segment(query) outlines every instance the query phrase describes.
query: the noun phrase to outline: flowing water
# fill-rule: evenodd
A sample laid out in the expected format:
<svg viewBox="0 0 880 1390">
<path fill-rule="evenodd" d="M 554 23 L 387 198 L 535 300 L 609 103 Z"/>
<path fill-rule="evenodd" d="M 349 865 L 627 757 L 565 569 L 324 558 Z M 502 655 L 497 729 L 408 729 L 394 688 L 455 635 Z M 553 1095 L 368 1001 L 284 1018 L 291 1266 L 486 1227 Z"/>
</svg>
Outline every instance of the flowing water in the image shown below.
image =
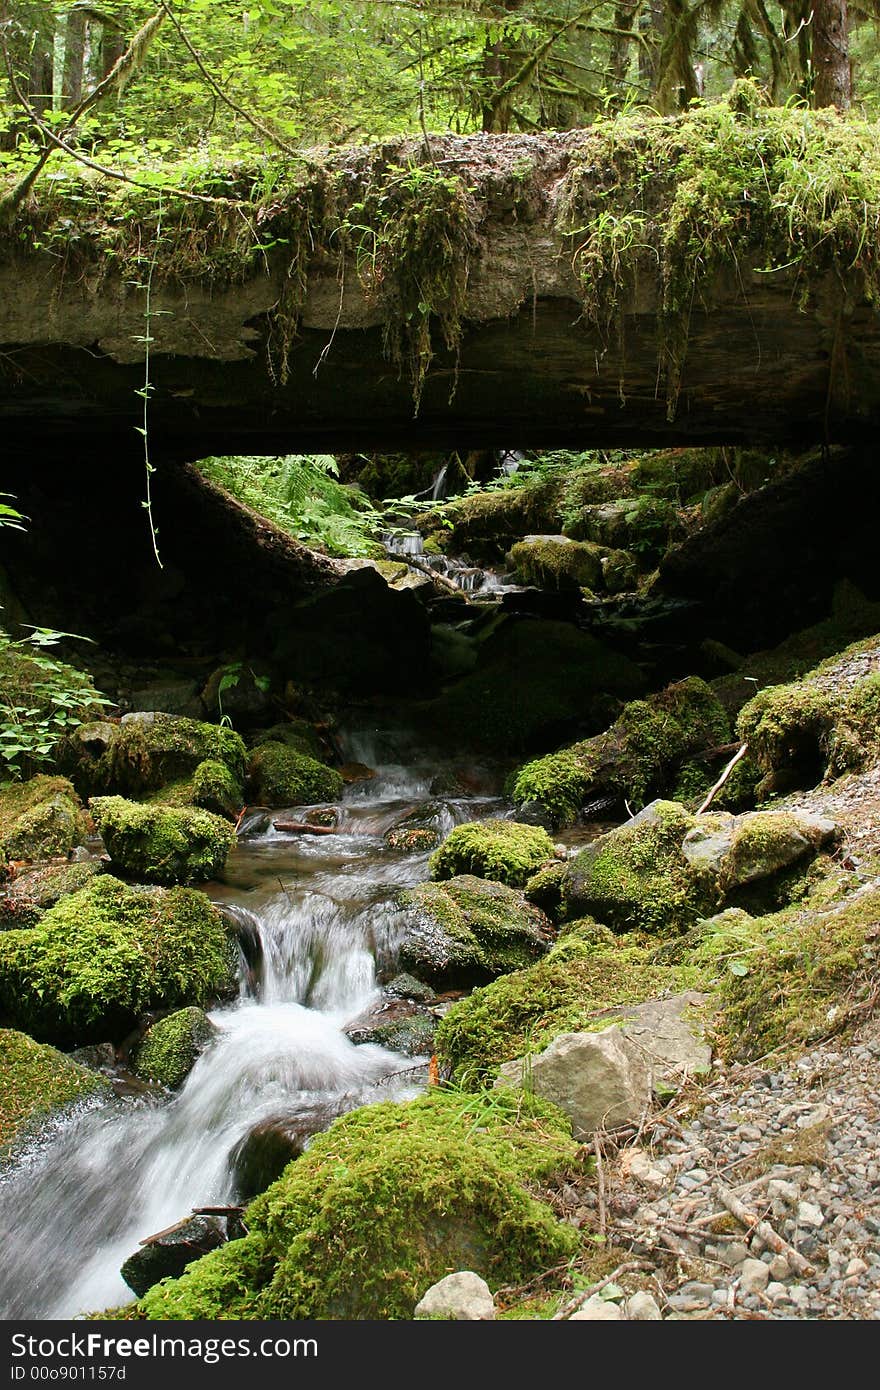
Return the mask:
<svg viewBox="0 0 880 1390">
<path fill-rule="evenodd" d="M 193 1207 L 237 1200 L 230 1155 L 254 1126 L 270 1117 L 342 1113 L 361 1104 L 415 1095 L 424 1083 L 424 1059 L 405 1058 L 372 1044 L 353 1046 L 342 1027 L 378 996 L 376 959 L 393 960 L 397 892 L 428 877 L 424 856 L 391 851 L 382 834 L 415 807 L 445 832 L 458 822 L 498 813 L 499 803 L 486 796 L 439 799 L 430 792 L 438 767 L 385 763 L 375 777 L 346 790 L 335 834 L 319 837 L 286 835 L 269 826 L 243 840 L 230 857 L 225 880 L 208 890 L 238 920 L 244 936 L 260 942 L 258 968 L 243 968 L 239 999 L 211 1015 L 219 1034 L 200 1058 L 176 1097 L 116 1098 L 83 1109 L 27 1154 L 0 1186 L 0 1318 L 64 1318 L 129 1302 L 133 1296 L 118 1271 L 142 1239 L 187 1216 Z M 382 750 L 364 738 L 351 742 L 347 755 L 374 766 Z"/>
</svg>

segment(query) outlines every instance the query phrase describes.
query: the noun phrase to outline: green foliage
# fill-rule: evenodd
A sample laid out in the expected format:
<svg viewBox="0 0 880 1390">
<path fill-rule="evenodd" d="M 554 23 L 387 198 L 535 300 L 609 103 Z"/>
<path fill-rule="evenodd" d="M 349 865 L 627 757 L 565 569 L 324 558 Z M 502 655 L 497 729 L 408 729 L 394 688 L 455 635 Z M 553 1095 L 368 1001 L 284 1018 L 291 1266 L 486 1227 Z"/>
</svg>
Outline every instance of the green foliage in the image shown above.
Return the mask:
<svg viewBox="0 0 880 1390">
<path fill-rule="evenodd" d="M 148 1010 L 207 1004 L 233 991 L 237 956 L 222 917 L 203 895 L 185 887 L 167 890 L 129 887 L 109 875 L 100 875 L 89 886 L 58 901 L 32 929 L 0 932 L 0 1008 L 13 1023 L 36 1037 L 65 1045 L 122 1038 Z"/>
<path fill-rule="evenodd" d="M 68 635 L 36 628 L 29 638 L 14 640 L 0 628 L 0 778 L 20 779 L 54 762 L 58 743 L 73 729 L 98 714 L 101 708 L 113 703 L 96 690 L 89 675 L 45 654 L 43 648 Z"/>
<path fill-rule="evenodd" d="M 10 1147 L 33 1133 L 40 1122 L 78 1102 L 111 1093 L 109 1082 L 98 1074 L 76 1063 L 51 1047 L 39 1044 L 23 1033 L 0 1028 L 0 1157 L 8 1155 Z"/>
<path fill-rule="evenodd" d="M 447 839 L 430 857 L 429 864 L 432 878 L 440 880 L 450 879 L 460 874 L 469 874 L 503 883 L 513 887 L 522 887 L 538 867 L 555 856 L 555 846 L 544 829 L 511 821 L 491 820 L 462 824 L 453 829 Z"/>
<path fill-rule="evenodd" d="M 92 798 L 90 805 L 114 870 L 145 882 L 168 885 L 193 883 L 215 877 L 221 872 L 235 840 L 234 830 L 225 819 L 206 810 L 193 807 L 136 803 L 117 796 Z"/>
<path fill-rule="evenodd" d="M 246 456 L 204 459 L 197 465 L 204 476 L 296 539 L 336 557 L 368 557 L 385 554 L 377 538 L 381 517 L 362 493 L 337 481 L 337 461 L 331 456 L 290 455 L 282 458 Z"/>
<path fill-rule="evenodd" d="M 567 1121 L 555 1108 L 530 1098 L 480 1098 L 436 1090 L 406 1105 L 386 1103 L 365 1107 L 335 1122 L 247 1211 L 248 1240 L 231 1244 L 195 1263 L 179 1281 L 164 1281 L 148 1293 L 140 1306 L 147 1318 L 192 1319 L 206 1317 L 408 1319 L 427 1287 L 452 1269 L 469 1268 L 479 1272 L 495 1286 L 518 1282 L 574 1253 L 578 1235 L 529 1192 L 575 1159 Z"/>
</svg>

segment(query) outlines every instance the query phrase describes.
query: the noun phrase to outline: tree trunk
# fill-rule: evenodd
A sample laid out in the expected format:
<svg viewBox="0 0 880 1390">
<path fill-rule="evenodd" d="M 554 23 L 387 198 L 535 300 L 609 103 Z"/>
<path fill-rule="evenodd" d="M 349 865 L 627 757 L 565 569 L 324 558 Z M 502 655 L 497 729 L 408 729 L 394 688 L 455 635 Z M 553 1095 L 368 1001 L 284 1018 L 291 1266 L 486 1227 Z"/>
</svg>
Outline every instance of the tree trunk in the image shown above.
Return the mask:
<svg viewBox="0 0 880 1390">
<path fill-rule="evenodd" d="M 64 107 L 69 110 L 78 106 L 82 98 L 86 26 L 85 12 L 73 10 L 68 15 L 66 24 L 62 94 Z"/>
<path fill-rule="evenodd" d="M 626 80 L 629 68 L 633 40 L 627 37 L 633 31 L 636 15 L 636 0 L 619 0 L 614 12 L 614 25 L 617 32 L 612 36 L 611 49 L 611 67 L 615 84 L 621 87 Z"/>
<path fill-rule="evenodd" d="M 852 97 L 852 82 L 848 43 L 847 0 L 815 0 L 812 25 L 813 106 L 817 108 L 834 107 L 839 111 L 849 110 Z"/>
<path fill-rule="evenodd" d="M 126 47 L 125 33 L 122 27 L 112 26 L 108 23 L 104 23 L 101 42 L 101 56 L 100 69 L 101 81 L 105 78 L 125 51 Z"/>
<path fill-rule="evenodd" d="M 28 84 L 28 94 L 35 110 L 40 116 L 51 110 L 53 94 L 53 64 L 51 46 L 45 46 L 38 36 L 35 42 L 30 64 Z"/>
</svg>

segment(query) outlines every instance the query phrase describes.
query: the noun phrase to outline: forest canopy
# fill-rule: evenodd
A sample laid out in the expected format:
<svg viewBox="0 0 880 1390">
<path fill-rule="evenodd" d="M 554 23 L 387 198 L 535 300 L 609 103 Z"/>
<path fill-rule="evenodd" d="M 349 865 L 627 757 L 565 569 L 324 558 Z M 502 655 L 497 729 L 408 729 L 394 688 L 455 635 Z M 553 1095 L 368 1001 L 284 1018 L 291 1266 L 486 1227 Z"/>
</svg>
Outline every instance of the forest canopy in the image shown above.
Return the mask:
<svg viewBox="0 0 880 1390">
<path fill-rule="evenodd" d="M 168 162 L 184 151 L 234 153 L 275 146 L 286 148 L 369 141 L 408 133 L 572 129 L 636 106 L 667 113 L 722 96 L 737 77 L 749 76 L 766 89 L 770 101 L 847 108 L 853 100 L 865 115 L 875 115 L 880 87 L 880 42 L 871 0 L 802 0 L 767 6 L 763 0 L 391 0 L 241 0 L 4 0 L 0 3 L 3 49 L 0 119 L 0 155 L 12 176 L 20 164 L 59 140 L 106 166 Z"/>
</svg>

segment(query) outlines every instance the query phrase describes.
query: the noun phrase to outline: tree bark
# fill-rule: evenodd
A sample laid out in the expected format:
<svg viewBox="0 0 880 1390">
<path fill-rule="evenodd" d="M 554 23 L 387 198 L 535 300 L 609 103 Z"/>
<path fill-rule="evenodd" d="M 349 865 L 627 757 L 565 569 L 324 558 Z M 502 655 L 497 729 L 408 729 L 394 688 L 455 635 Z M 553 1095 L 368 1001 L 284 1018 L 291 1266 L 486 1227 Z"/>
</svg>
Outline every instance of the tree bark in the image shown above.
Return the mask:
<svg viewBox="0 0 880 1390">
<path fill-rule="evenodd" d="M 848 39 L 847 0 L 815 0 L 812 24 L 813 105 L 817 108 L 833 107 L 842 112 L 850 108 L 852 97 L 852 83 Z"/>
<path fill-rule="evenodd" d="M 82 98 L 86 26 L 85 12 L 73 10 L 68 14 L 65 35 L 64 65 L 62 85 L 63 106 L 68 110 L 75 108 Z"/>
</svg>

